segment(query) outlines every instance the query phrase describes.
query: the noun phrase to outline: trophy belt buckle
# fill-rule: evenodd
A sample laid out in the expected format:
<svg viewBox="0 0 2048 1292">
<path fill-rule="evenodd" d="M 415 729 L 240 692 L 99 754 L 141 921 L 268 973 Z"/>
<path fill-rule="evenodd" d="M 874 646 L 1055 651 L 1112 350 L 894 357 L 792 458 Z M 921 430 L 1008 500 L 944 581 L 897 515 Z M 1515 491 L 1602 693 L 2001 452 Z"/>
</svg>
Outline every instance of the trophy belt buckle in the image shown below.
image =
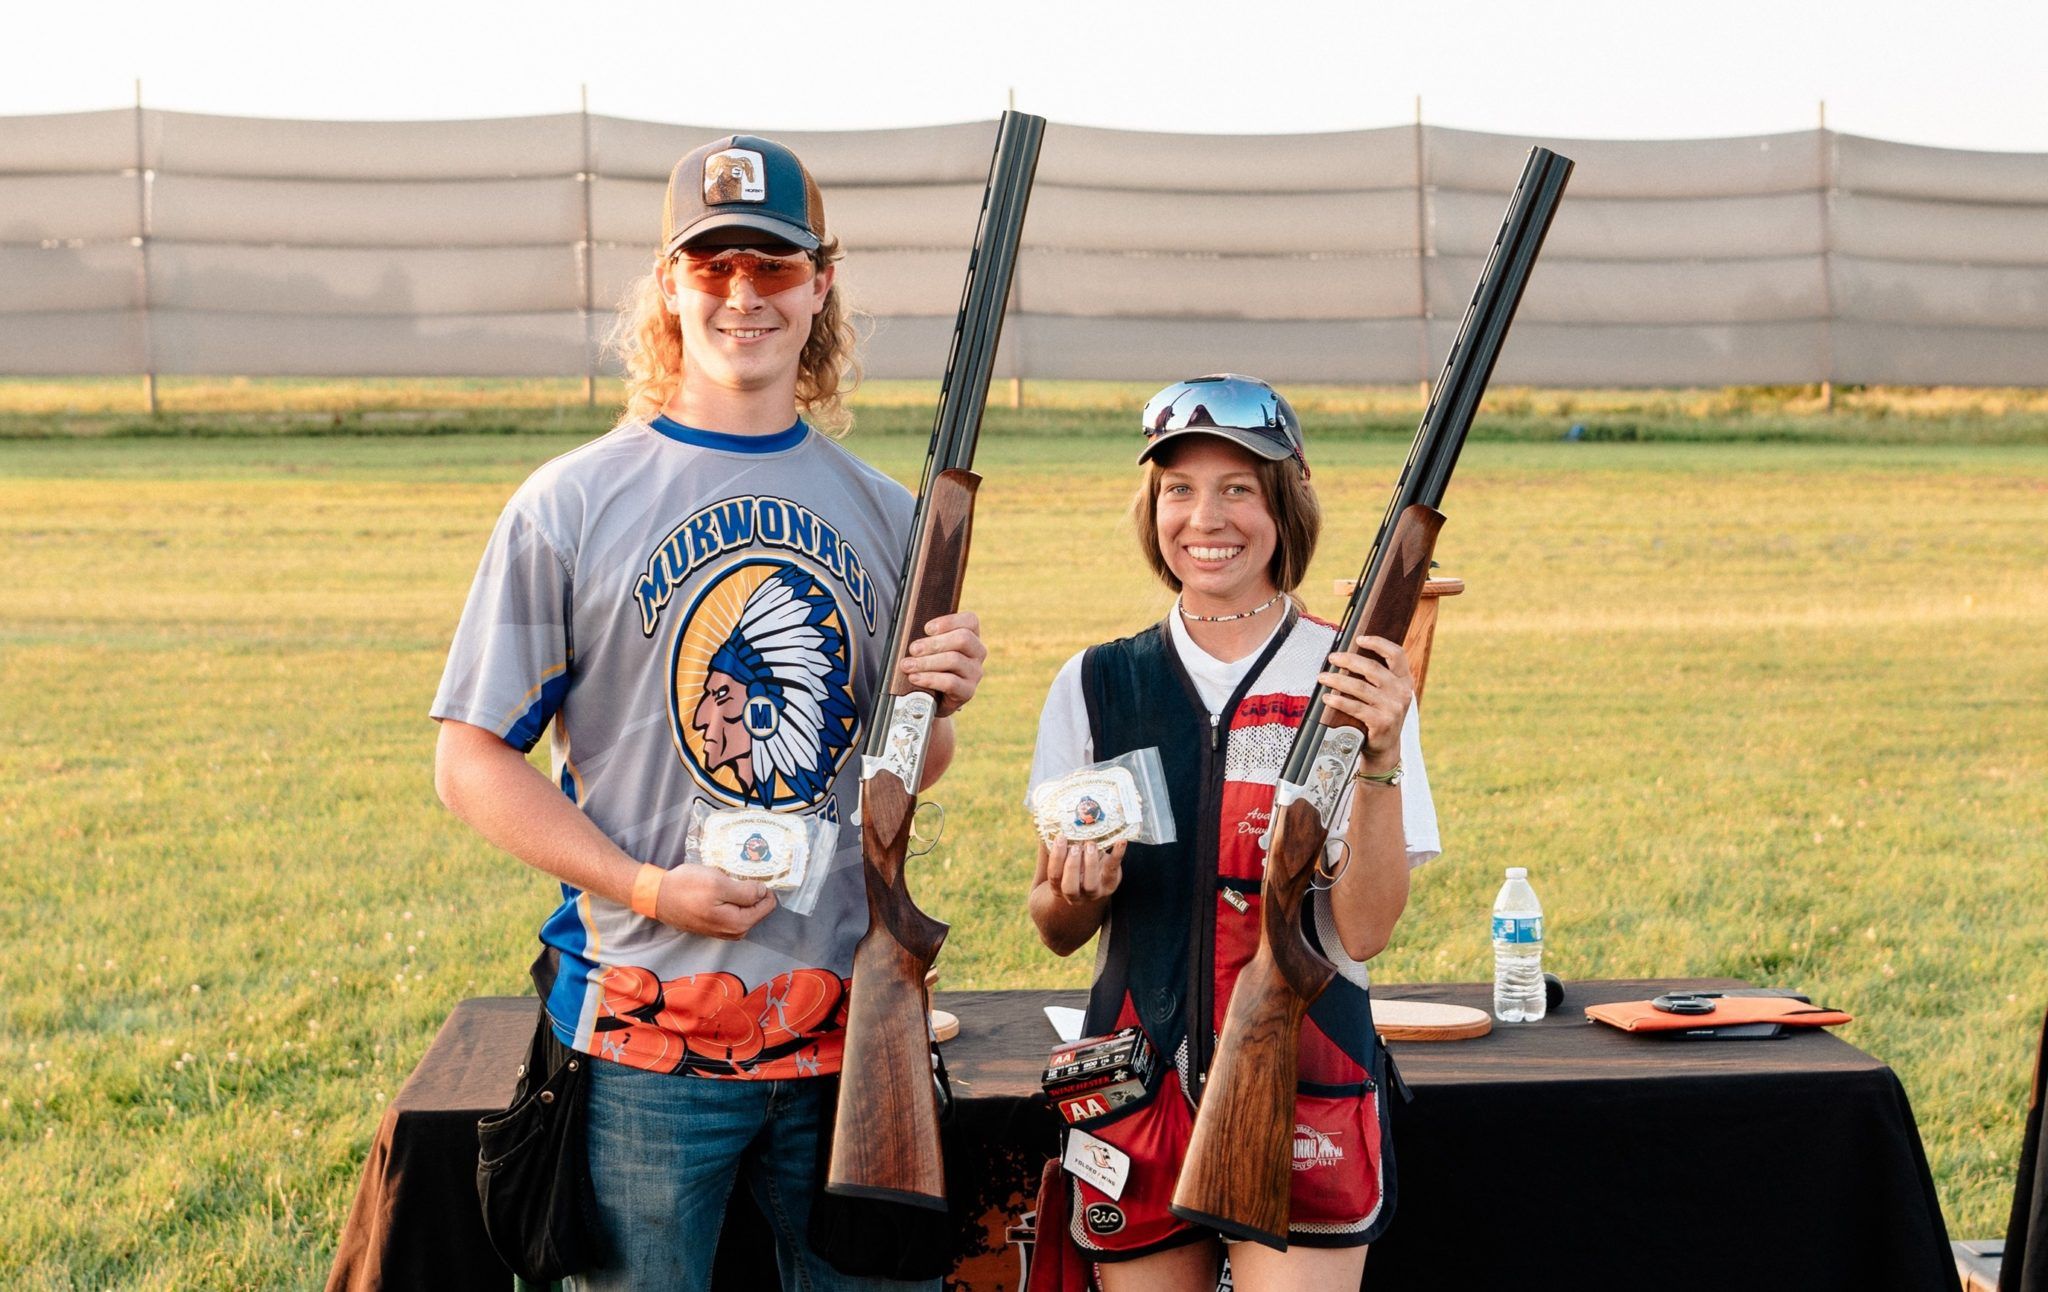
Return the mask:
<svg viewBox="0 0 2048 1292">
<path fill-rule="evenodd" d="M 1074 772 L 1041 785 L 1033 797 L 1034 818 L 1041 836 L 1049 841 L 1061 837 L 1073 842 L 1111 843 L 1136 832 L 1143 821 L 1143 806 L 1134 776 L 1123 767 L 1111 766 Z"/>
<path fill-rule="evenodd" d="M 699 857 L 735 878 L 758 880 L 772 888 L 793 889 L 800 886 L 809 862 L 809 840 L 800 817 L 758 809 L 714 810 L 703 824 Z"/>
</svg>

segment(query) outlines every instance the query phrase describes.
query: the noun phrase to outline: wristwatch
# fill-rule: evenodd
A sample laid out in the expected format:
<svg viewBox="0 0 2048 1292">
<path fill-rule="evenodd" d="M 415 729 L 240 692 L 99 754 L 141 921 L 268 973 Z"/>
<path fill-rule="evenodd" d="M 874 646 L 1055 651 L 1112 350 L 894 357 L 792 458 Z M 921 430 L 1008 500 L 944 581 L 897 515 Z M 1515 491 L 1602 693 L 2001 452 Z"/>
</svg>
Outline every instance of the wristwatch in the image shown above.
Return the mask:
<svg viewBox="0 0 2048 1292">
<path fill-rule="evenodd" d="M 1360 782 L 1391 787 L 1399 785 L 1403 778 L 1403 767 L 1397 762 L 1396 766 L 1385 773 L 1370 773 L 1360 770 L 1353 773 L 1353 779 Z"/>
</svg>

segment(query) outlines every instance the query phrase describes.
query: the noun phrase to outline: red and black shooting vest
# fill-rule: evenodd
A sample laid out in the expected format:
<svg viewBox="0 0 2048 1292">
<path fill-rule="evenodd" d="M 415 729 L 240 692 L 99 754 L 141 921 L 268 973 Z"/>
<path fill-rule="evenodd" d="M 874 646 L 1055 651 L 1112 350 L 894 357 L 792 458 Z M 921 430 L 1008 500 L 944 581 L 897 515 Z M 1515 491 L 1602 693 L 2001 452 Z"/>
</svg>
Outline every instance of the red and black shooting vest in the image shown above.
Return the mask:
<svg viewBox="0 0 2048 1292">
<path fill-rule="evenodd" d="M 1198 1104 L 1233 985 L 1259 944 L 1264 850 L 1261 841 L 1270 828 L 1277 775 L 1306 710 L 1308 695 L 1332 648 L 1336 627 L 1291 611 L 1213 723 L 1162 623 L 1129 637 L 1085 651 L 1080 680 L 1097 760 L 1153 746 L 1160 750 L 1178 837 L 1171 845 L 1129 845 L 1103 932 L 1104 946 L 1088 1009 L 1085 1034 L 1098 1036 L 1134 1022 L 1142 1026 L 1163 1059 L 1172 1059 L 1189 1102 Z M 1299 1090 L 1337 1097 L 1372 1088 L 1376 1043 L 1368 992 L 1340 974 L 1310 1008 L 1300 1033 Z M 1303 903 L 1304 933 L 1320 951 L 1309 903 Z"/>
</svg>

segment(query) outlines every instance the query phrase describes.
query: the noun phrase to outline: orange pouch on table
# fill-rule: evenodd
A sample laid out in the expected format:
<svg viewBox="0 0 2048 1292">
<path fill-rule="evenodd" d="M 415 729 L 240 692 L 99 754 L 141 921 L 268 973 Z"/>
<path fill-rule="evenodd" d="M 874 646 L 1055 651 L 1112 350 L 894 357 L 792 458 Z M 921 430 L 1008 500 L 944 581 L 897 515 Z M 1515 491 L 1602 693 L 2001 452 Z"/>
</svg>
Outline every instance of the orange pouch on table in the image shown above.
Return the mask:
<svg viewBox="0 0 2048 1292">
<path fill-rule="evenodd" d="M 1611 1003 L 1587 1006 L 1585 1012 L 1588 1017 L 1631 1032 L 1675 1031 L 1754 1023 L 1774 1023 L 1790 1026 L 1831 1026 L 1852 1021 L 1852 1016 L 1844 1012 L 1820 1007 L 1786 997 L 1744 997 L 1727 996 L 1715 998 L 1715 1009 L 1708 1013 L 1673 1013 L 1658 1009 L 1650 1000 Z"/>
</svg>

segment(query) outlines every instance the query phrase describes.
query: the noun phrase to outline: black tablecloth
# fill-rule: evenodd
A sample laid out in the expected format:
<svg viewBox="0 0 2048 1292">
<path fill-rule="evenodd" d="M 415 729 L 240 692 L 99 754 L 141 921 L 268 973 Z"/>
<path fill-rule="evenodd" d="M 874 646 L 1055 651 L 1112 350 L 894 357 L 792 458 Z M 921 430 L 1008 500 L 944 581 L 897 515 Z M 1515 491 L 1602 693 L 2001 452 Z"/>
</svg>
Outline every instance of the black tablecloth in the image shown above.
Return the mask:
<svg viewBox="0 0 2048 1292">
<path fill-rule="evenodd" d="M 2048 1292 L 2048 1161 L 2041 1154 L 2044 1105 L 2048 1100 L 2048 1019 L 2044 1019 L 2043 1033 L 2032 1084 L 1999 1281 L 2000 1292 Z"/>
<path fill-rule="evenodd" d="M 1401 1198 L 1396 1220 L 1369 1257 L 1366 1283 L 1375 1292 L 1392 1289 L 1508 1287 L 1710 1289 L 1957 1289 L 1958 1281 L 1939 1204 L 1905 1092 L 1891 1070 L 1838 1037 L 1816 1029 L 1771 1041 L 1648 1040 L 1583 1018 L 1585 1004 L 1653 997 L 1671 984 L 1639 981 L 1573 984 L 1567 1007 L 1535 1025 L 1502 1026 L 1470 1043 L 1394 1045 L 1394 1056 L 1417 1096 L 1394 1115 Z M 1375 994 L 1485 1007 L 1491 988 L 1477 985 L 1377 988 Z"/>
<path fill-rule="evenodd" d="M 491 1249 L 478 1219 L 474 1185 L 477 1118 L 509 1102 L 539 1007 L 532 997 L 489 997 L 460 1002 L 382 1119 L 370 1149 L 328 1279 L 329 1292 L 433 1287 L 448 1292 L 507 1292 L 513 1276 Z M 1017 1286 L 1020 1264 L 1006 1230 L 1029 1205 L 1041 1165 L 1057 1148 L 1060 1123 L 1038 1094 L 1042 1065 L 1056 1038 L 1041 1008 L 1048 1003 L 1084 1004 L 1082 993 L 937 993 L 936 1005 L 961 1017 L 961 1034 L 943 1046 L 957 1102 L 947 1139 L 947 1170 L 954 1220 L 955 1286 L 1008 1292 Z M 734 1192 L 714 1280 L 718 1292 L 749 1292 L 776 1285 L 767 1229 L 744 1189 Z"/>
<path fill-rule="evenodd" d="M 1672 1042 L 1633 1037 L 1583 1019 L 1584 1004 L 1649 997 L 1674 986 L 1736 986 L 1731 981 L 1574 983 L 1565 1009 L 1536 1025 L 1501 1026 L 1486 1037 L 1449 1044 L 1395 1043 L 1393 1054 L 1416 1099 L 1394 1112 L 1400 1183 L 1396 1221 L 1369 1257 L 1366 1285 L 1376 1292 L 1429 1288 L 1900 1289 L 1957 1288 L 1943 1221 L 1906 1096 L 1891 1070 L 1835 1036 L 1815 1031 L 1773 1041 Z M 509 1287 L 473 1216 L 474 1120 L 507 1100 L 534 1018 L 531 999 L 485 998 L 460 1004 L 379 1127 L 329 1280 L 329 1289 Z M 1039 1068 L 1055 1040 L 1041 1006 L 1082 1003 L 1079 993 L 941 993 L 937 1004 L 961 1017 L 961 1036 L 944 1046 L 964 1123 L 948 1168 L 961 1221 L 955 1287 L 1014 1290 L 1019 1266 L 1003 1235 L 1008 1211 L 1024 1204 L 1057 1126 L 1036 1096 Z M 726 1287 L 772 1286 L 756 1242 L 729 1234 L 720 1276 Z M 1486 1006 L 1488 987 L 1472 984 L 1375 987 L 1377 996 Z"/>
<path fill-rule="evenodd" d="M 476 1122 L 484 1113 L 502 1108 L 509 1102 L 532 1035 L 538 1004 L 532 997 L 492 997 L 461 1001 L 383 1116 L 369 1152 L 328 1279 L 329 1292 L 435 1287 L 507 1292 L 513 1275 L 494 1253 L 483 1230 L 475 1194 Z"/>
</svg>

